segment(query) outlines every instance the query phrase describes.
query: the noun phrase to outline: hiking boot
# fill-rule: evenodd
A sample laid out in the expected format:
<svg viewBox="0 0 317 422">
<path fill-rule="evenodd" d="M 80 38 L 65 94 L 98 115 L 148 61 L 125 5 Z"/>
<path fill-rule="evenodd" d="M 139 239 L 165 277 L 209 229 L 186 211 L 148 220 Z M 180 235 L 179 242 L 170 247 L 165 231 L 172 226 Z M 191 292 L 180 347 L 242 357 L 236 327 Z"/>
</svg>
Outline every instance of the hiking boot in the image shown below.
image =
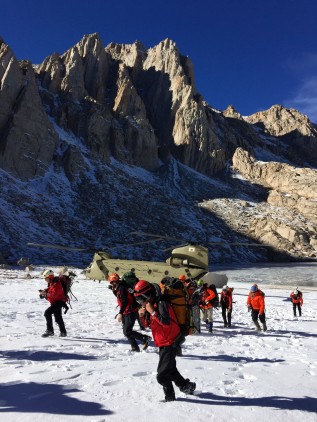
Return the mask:
<svg viewBox="0 0 317 422">
<path fill-rule="evenodd" d="M 46 338 L 44 337 L 54 336 L 54 331 L 48 330 L 46 330 L 42 335 L 41 337 L 43 337 Z"/>
<path fill-rule="evenodd" d="M 141 349 L 146 350 L 148 348 L 151 338 L 152 337 L 148 336 L 144 335 L 143 338 L 143 348 Z"/>
<path fill-rule="evenodd" d="M 140 351 L 139 347 L 133 347 L 132 346 L 131 351 L 136 352 L 140 352 Z"/>
<path fill-rule="evenodd" d="M 167 402 L 175 401 L 176 400 L 175 395 L 175 394 L 171 396 L 165 396 L 165 397 L 164 401 Z"/>
<path fill-rule="evenodd" d="M 263 325 L 263 331 L 267 331 L 267 329 L 266 322 L 265 322 L 261 325 Z"/>
<path fill-rule="evenodd" d="M 67 332 L 65 331 L 66 332 L 61 332 L 60 335 L 60 337 L 66 337 L 67 336 Z"/>
<path fill-rule="evenodd" d="M 186 382 L 184 386 L 180 388 L 180 391 L 186 394 L 193 394 L 196 388 L 196 383 L 192 382 L 191 383 L 189 379 L 186 379 Z"/>
<path fill-rule="evenodd" d="M 163 401 L 167 402 L 176 401 L 175 394 L 173 386 L 168 386 L 170 387 L 163 387 L 163 388 L 165 395 L 165 400 Z"/>
<path fill-rule="evenodd" d="M 261 331 L 261 328 L 258 321 L 254 321 L 255 327 L 256 325 L 256 330 L 259 331 Z"/>
</svg>

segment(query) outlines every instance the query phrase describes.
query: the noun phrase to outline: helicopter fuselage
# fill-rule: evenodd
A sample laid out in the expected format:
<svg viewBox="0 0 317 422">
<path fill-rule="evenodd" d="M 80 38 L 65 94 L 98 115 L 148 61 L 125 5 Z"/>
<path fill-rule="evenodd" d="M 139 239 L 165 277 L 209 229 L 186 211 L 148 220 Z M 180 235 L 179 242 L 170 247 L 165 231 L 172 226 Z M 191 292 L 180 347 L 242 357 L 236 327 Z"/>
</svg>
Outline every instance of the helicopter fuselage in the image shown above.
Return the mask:
<svg viewBox="0 0 317 422">
<path fill-rule="evenodd" d="M 173 249 L 170 257 L 164 262 L 159 262 L 115 259 L 110 258 L 109 254 L 103 251 L 98 251 L 94 253 L 93 260 L 90 265 L 85 271 L 86 277 L 95 280 L 108 280 L 109 273 L 118 273 L 121 277 L 125 272 L 134 271 L 138 278 L 147 280 L 151 282 L 160 283 L 164 277 L 173 277 L 177 278 L 183 274 L 192 279 L 197 279 L 203 277 L 208 271 L 208 249 L 200 245 L 186 245 L 181 247 Z"/>
</svg>

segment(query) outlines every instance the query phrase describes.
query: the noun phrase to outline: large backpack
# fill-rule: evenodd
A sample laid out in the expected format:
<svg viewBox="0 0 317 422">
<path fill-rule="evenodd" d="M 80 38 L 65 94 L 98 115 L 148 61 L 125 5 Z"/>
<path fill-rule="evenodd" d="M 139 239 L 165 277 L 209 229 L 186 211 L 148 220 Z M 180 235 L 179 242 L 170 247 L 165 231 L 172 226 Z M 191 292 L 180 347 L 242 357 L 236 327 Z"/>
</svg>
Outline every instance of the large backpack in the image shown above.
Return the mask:
<svg viewBox="0 0 317 422">
<path fill-rule="evenodd" d="M 161 282 L 161 290 L 162 294 L 171 305 L 173 309 L 182 334 L 186 336 L 190 334 L 194 334 L 196 330 L 193 323 L 192 307 L 189 302 L 189 296 L 186 288 L 183 283 L 179 280 L 175 278 L 169 277 L 165 277 Z"/>
<path fill-rule="evenodd" d="M 61 273 L 58 278 L 62 285 L 66 301 L 70 306 L 71 308 L 70 302 L 72 297 L 76 299 L 77 301 L 77 299 L 74 295 L 71 289 L 73 283 L 76 276 L 76 273 L 75 273 L 71 271 L 67 271 L 67 273 Z"/>
</svg>

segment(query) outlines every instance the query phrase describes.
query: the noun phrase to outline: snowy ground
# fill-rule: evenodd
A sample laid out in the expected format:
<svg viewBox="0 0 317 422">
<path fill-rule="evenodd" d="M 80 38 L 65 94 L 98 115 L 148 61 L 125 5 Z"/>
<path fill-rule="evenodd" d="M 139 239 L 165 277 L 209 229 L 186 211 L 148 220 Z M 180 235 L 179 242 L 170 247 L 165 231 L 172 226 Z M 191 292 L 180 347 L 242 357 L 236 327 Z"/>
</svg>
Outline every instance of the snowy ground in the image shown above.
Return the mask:
<svg viewBox="0 0 317 422">
<path fill-rule="evenodd" d="M 210 336 L 203 327 L 202 334 L 188 337 L 184 347 L 184 356 L 178 359 L 178 367 L 181 373 L 197 383 L 196 396 L 188 396 L 176 390 L 177 402 L 163 403 L 162 389 L 156 381 L 157 350 L 152 343 L 147 352 L 132 354 L 119 326 L 114 317 L 117 312 L 115 299 L 105 282 L 100 283 L 87 280 L 80 274 L 72 289 L 79 301 L 73 301 L 73 307 L 64 318 L 69 337 L 40 338 L 46 327 L 43 314 L 48 302 L 39 299 L 37 290 L 45 285 L 44 281 L 36 277 L 43 268 L 37 268 L 27 280 L 25 271 L 13 270 L 0 270 L 1 329 L 0 408 L 1 420 L 6 421 L 143 421 L 242 421 L 317 421 L 316 367 L 317 363 L 316 339 L 317 287 L 303 287 L 304 298 L 303 317 L 297 318 L 292 317 L 292 307 L 288 298 L 292 288 L 284 286 L 265 285 L 268 333 L 254 332 L 245 304 L 250 282 L 237 282 L 231 270 L 228 284 L 234 287 L 233 328 L 224 330 L 219 310 L 215 312 L 215 332 Z M 243 269 L 239 271 L 237 279 L 242 280 Z"/>
</svg>

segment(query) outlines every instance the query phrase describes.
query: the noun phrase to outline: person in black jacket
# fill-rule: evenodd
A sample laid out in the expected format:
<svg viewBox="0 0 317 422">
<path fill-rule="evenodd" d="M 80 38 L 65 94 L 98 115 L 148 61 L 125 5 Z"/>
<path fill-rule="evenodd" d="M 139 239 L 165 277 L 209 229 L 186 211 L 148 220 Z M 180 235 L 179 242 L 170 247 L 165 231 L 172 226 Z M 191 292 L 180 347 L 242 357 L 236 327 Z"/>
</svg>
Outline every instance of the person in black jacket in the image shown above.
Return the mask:
<svg viewBox="0 0 317 422">
<path fill-rule="evenodd" d="M 118 274 L 114 273 L 109 276 L 108 280 L 111 288 L 113 292 L 117 299 L 117 302 L 119 306 L 119 312 L 116 317 L 118 322 L 122 323 L 123 329 L 123 333 L 128 339 L 131 345 L 131 350 L 136 352 L 140 352 L 140 349 L 137 340 L 143 344 L 143 350 L 146 350 L 149 344 L 151 337 L 142 334 L 138 332 L 133 330 L 134 325 L 136 320 L 138 316 L 138 306 L 134 298 L 133 294 L 129 292 L 128 286 L 121 280 Z"/>
</svg>

